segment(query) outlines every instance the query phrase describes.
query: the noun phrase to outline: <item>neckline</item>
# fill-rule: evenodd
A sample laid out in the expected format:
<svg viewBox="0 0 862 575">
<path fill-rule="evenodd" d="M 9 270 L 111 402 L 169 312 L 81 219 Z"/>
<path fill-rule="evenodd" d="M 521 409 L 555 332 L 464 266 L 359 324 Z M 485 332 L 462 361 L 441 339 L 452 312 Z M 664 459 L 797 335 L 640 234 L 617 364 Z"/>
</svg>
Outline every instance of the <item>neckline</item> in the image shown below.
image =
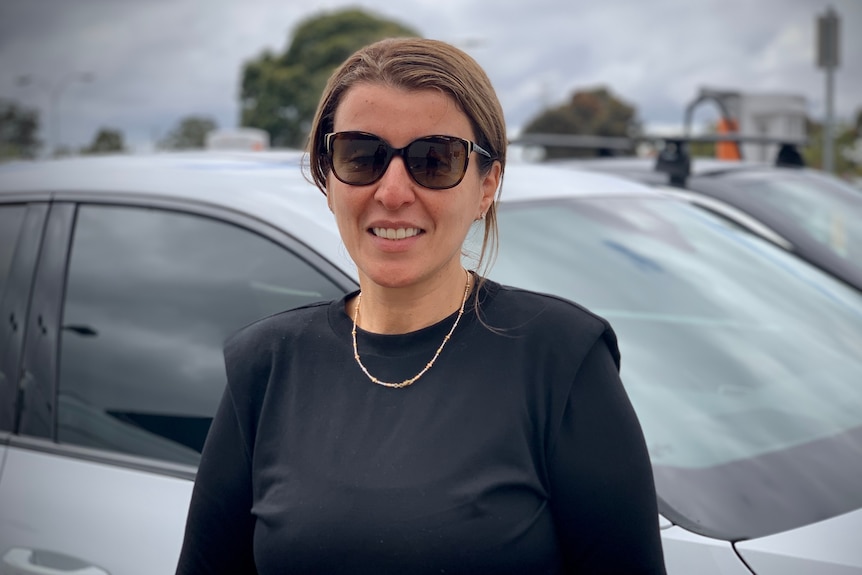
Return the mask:
<svg viewBox="0 0 862 575">
<path fill-rule="evenodd" d="M 426 353 L 429 348 L 433 354 L 442 337 L 448 332 L 459 310 L 455 310 L 452 314 L 431 325 L 409 332 L 398 334 L 383 334 L 366 331 L 357 325 L 357 335 L 363 350 L 362 355 L 370 354 L 391 357 Z M 348 314 L 345 307 L 347 300 L 356 296 L 360 290 L 355 290 L 337 299 L 331 301 L 328 308 L 328 319 L 330 327 L 336 338 L 352 351 L 352 318 Z M 455 333 L 466 332 L 476 322 L 475 298 L 479 297 L 484 306 L 491 301 L 498 286 L 495 282 L 486 279 L 477 292 L 475 283 L 468 297 L 461 323 Z M 479 277 L 474 273 L 474 279 Z"/>
</svg>

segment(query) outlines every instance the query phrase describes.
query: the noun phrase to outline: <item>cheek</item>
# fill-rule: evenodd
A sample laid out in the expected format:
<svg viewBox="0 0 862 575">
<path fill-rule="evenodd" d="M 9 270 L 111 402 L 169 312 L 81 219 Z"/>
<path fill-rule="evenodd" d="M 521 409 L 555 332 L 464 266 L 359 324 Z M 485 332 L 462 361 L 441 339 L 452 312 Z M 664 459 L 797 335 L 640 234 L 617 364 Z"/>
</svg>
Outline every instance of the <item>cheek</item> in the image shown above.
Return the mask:
<svg viewBox="0 0 862 575">
<path fill-rule="evenodd" d="M 350 234 L 354 233 L 354 229 L 360 219 L 364 208 L 363 197 L 357 190 L 345 190 L 342 186 L 336 185 L 330 185 L 328 191 L 327 200 L 331 211 L 342 234 Z"/>
<path fill-rule="evenodd" d="M 465 233 L 473 223 L 474 215 L 478 209 L 478 200 L 475 201 L 464 198 L 464 201 L 453 202 L 435 206 L 432 216 L 437 222 L 446 221 L 449 229 Z"/>
<path fill-rule="evenodd" d="M 470 223 L 482 212 L 483 198 L 484 197 L 482 184 L 482 180 L 476 174 L 475 180 L 471 182 L 469 189 L 464 190 L 465 194 L 462 203 L 460 201 L 462 213 L 465 219 Z"/>
<path fill-rule="evenodd" d="M 345 212 L 346 202 L 349 201 L 349 195 L 344 193 L 344 191 L 341 187 L 339 182 L 334 182 L 330 181 L 327 187 L 327 202 L 330 209 L 334 214 L 341 214 Z"/>
<path fill-rule="evenodd" d="M 333 213 L 333 197 L 332 180 L 331 171 L 325 181 L 325 196 L 328 208 Z"/>
</svg>

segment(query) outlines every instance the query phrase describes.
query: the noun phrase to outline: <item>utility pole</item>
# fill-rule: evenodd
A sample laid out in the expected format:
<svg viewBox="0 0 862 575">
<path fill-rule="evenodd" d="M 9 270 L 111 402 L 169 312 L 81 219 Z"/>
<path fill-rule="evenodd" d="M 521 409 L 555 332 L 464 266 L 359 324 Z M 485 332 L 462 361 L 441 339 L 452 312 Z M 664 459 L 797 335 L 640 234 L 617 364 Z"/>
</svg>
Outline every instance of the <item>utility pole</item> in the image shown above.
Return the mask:
<svg viewBox="0 0 862 575">
<path fill-rule="evenodd" d="M 88 82 L 92 82 L 94 77 L 93 74 L 85 72 L 73 72 L 64 76 L 52 86 L 48 86 L 32 76 L 28 75 L 20 76 L 17 82 L 19 86 L 23 86 L 32 85 L 43 89 L 48 92 L 49 98 L 49 110 L 48 114 L 50 122 L 51 132 L 50 136 L 52 151 L 49 152 L 49 156 L 53 155 L 57 156 L 60 146 L 60 124 L 59 103 L 63 92 L 73 81 Z"/>
<path fill-rule="evenodd" d="M 830 6 L 824 15 L 817 18 L 817 64 L 819 68 L 825 69 L 826 82 L 825 93 L 826 114 L 823 127 L 823 170 L 830 173 L 834 172 L 834 70 L 839 66 L 839 32 L 840 18 Z"/>
<path fill-rule="evenodd" d="M 53 133 L 54 152 L 54 156 L 59 155 L 60 145 L 60 127 L 59 101 L 63 92 L 70 83 L 74 81 L 91 82 L 93 78 L 92 74 L 86 73 L 70 73 L 59 81 L 51 92 L 51 109 Z"/>
</svg>

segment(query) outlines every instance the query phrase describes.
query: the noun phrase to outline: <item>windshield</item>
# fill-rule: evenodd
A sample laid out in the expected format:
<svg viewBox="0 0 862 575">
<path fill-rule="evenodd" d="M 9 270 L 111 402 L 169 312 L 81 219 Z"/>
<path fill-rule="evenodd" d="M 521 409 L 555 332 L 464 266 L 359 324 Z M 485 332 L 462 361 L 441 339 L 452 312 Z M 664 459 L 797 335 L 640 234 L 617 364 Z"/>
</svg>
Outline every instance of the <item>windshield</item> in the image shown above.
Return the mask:
<svg viewBox="0 0 862 575">
<path fill-rule="evenodd" d="M 849 265 L 856 269 L 857 277 L 862 277 L 862 190 L 856 189 L 837 178 L 809 170 L 772 170 L 767 173 L 756 171 L 739 171 L 723 174 L 722 178 L 733 182 L 734 197 L 765 218 L 784 217 L 794 222 L 795 227 Z"/>
<path fill-rule="evenodd" d="M 671 520 L 706 535 L 736 540 L 778 532 L 862 507 L 862 318 L 862 295 L 802 261 L 695 208 L 666 198 L 595 198 L 502 204 L 499 216 L 501 247 L 490 277 L 502 283 L 561 295 L 584 305 L 610 321 L 618 334 L 622 358 L 621 375 L 643 426 L 655 472 L 662 513 Z"/>
</svg>

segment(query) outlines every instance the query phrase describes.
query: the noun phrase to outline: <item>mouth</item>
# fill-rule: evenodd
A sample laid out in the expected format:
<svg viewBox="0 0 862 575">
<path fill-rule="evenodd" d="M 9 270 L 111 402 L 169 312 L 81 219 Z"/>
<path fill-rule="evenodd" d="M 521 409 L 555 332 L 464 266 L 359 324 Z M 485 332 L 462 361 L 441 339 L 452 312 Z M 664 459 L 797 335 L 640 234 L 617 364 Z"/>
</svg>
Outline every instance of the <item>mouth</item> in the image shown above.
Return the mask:
<svg viewBox="0 0 862 575">
<path fill-rule="evenodd" d="M 375 227 L 370 230 L 375 236 L 386 239 L 393 240 L 401 240 L 419 235 L 423 231 L 419 228 L 381 228 Z"/>
</svg>

